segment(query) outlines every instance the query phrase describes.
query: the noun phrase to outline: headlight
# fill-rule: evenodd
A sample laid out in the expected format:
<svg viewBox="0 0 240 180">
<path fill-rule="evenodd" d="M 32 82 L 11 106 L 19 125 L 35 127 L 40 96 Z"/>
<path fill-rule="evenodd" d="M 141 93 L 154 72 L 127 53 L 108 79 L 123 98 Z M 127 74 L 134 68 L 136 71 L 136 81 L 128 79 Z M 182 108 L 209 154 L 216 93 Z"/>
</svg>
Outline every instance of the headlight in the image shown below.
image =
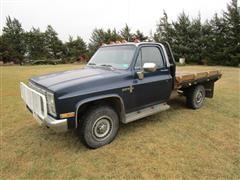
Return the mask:
<svg viewBox="0 0 240 180">
<path fill-rule="evenodd" d="M 46 92 L 47 104 L 48 109 L 48 113 L 56 117 L 56 112 L 55 105 L 54 94 L 50 92 Z"/>
</svg>

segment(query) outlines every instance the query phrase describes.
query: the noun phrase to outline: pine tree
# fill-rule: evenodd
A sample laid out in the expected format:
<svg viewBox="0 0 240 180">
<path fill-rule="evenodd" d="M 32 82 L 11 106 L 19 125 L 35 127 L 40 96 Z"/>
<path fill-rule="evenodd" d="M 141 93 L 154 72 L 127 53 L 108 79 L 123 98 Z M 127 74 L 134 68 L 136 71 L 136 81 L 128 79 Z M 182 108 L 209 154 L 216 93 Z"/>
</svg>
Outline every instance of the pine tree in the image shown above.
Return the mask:
<svg viewBox="0 0 240 180">
<path fill-rule="evenodd" d="M 137 30 L 136 33 L 135 32 L 133 36 L 135 36 L 138 40 L 142 41 L 146 41 L 148 38 L 148 36 L 146 36 L 143 34 L 144 33 L 139 30 Z"/>
<path fill-rule="evenodd" d="M 88 44 L 89 54 L 88 56 L 91 57 L 95 52 L 103 43 L 108 44 L 111 42 L 115 42 L 116 41 L 121 40 L 121 36 L 117 33 L 115 29 L 113 30 L 109 29 L 106 31 L 105 31 L 102 29 L 94 29 L 91 36 L 89 46 Z"/>
<path fill-rule="evenodd" d="M 7 44 L 9 50 L 11 50 L 11 52 L 5 52 L 6 53 L 4 54 L 8 53 L 8 61 L 15 61 L 16 63 L 21 62 L 23 61 L 26 50 L 25 44 L 24 31 L 21 24 L 18 20 L 14 18 L 13 20 L 12 20 L 9 15 L 6 19 L 6 25 L 3 29 L 2 41 L 6 44 Z M 3 52 L 1 52 L 1 53 L 5 53 Z"/>
<path fill-rule="evenodd" d="M 70 36 L 68 42 L 65 43 L 66 50 L 66 54 L 67 58 L 73 59 L 74 61 L 79 59 L 81 57 L 86 58 L 87 52 L 87 48 L 86 44 L 81 37 L 78 36 L 75 40 Z"/>
<path fill-rule="evenodd" d="M 190 48 L 189 54 L 187 55 L 189 59 L 188 60 L 193 63 L 202 64 L 203 56 L 202 52 L 204 48 L 203 39 L 203 34 L 202 30 L 201 17 L 199 13 L 199 16 L 191 21 L 191 24 L 188 31 L 188 35 L 190 40 L 188 43 L 188 45 Z"/>
<path fill-rule="evenodd" d="M 131 30 L 127 24 L 126 24 L 124 28 L 120 31 L 120 34 L 122 38 L 123 39 L 130 42 L 134 39 L 132 39 L 133 35 L 131 34 Z"/>
<path fill-rule="evenodd" d="M 174 31 L 173 27 L 171 23 L 169 23 L 168 18 L 167 12 L 163 11 L 163 17 L 159 19 L 161 20 L 160 21 L 158 25 L 157 23 L 156 33 L 154 33 L 154 35 L 153 39 L 157 42 L 166 41 L 170 43 L 171 44 L 173 43 L 174 37 Z"/>
<path fill-rule="evenodd" d="M 63 44 L 61 40 L 59 40 L 57 35 L 58 35 L 56 31 L 51 27 L 53 26 L 48 25 L 46 30 L 44 34 L 45 36 L 45 42 L 46 48 L 48 52 L 48 58 L 52 58 L 57 59 L 62 57 L 63 53 Z"/>
<path fill-rule="evenodd" d="M 190 33 L 191 23 L 188 16 L 184 13 L 186 12 L 182 12 L 178 17 L 177 22 L 174 22 L 173 24 L 174 32 L 174 37 L 172 46 L 174 50 L 175 54 L 175 58 L 178 59 L 184 57 L 182 58 L 186 58 L 187 63 L 188 62 L 191 60 L 189 56 L 189 55 L 191 52 L 191 43 L 192 39 L 189 35 Z"/>
<path fill-rule="evenodd" d="M 227 5 L 227 12 L 224 12 L 224 20 L 226 21 L 226 25 L 227 31 L 226 30 L 227 44 L 226 52 L 229 56 L 229 58 L 225 64 L 228 65 L 232 65 L 236 66 L 240 64 L 240 12 L 238 12 L 237 0 L 232 0 L 230 4 Z"/>
<path fill-rule="evenodd" d="M 211 63 L 211 59 L 210 56 L 212 52 L 210 52 L 210 50 L 212 46 L 212 40 L 213 36 L 212 29 L 211 25 L 207 19 L 202 25 L 201 32 L 201 45 L 202 43 L 201 50 L 201 54 L 202 58 L 201 63 L 206 64 L 207 64 Z"/>
<path fill-rule="evenodd" d="M 14 54 L 15 52 L 10 45 L 3 37 L 4 36 L 0 36 L 0 61 L 3 61 L 5 63 L 9 62 L 9 60 L 14 59 Z"/>
<path fill-rule="evenodd" d="M 45 44 L 46 46 L 45 38 L 45 34 L 43 32 L 42 33 L 38 27 L 37 29 L 33 27 L 30 31 L 26 33 L 26 41 L 27 53 L 27 57 L 32 60 L 42 59 L 46 59 L 48 55 L 48 54 Z"/>
<path fill-rule="evenodd" d="M 210 41 L 211 43 L 208 50 L 208 54 L 210 61 L 211 65 L 212 64 L 226 65 L 230 58 L 227 52 L 227 39 L 226 35 L 227 31 L 226 23 L 224 19 L 225 18 L 219 17 L 216 13 L 213 18 L 210 22 L 211 28 L 211 32 L 212 30 Z"/>
</svg>

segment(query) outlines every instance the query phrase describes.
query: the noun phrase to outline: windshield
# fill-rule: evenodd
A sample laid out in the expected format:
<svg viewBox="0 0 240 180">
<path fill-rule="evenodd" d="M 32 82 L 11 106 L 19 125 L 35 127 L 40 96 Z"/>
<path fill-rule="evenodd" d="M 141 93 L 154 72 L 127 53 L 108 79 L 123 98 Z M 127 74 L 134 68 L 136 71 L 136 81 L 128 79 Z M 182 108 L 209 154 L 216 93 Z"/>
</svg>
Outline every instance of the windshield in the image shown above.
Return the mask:
<svg viewBox="0 0 240 180">
<path fill-rule="evenodd" d="M 92 57 L 89 62 L 88 65 L 103 66 L 113 67 L 117 69 L 128 69 L 132 61 L 136 46 L 111 46 L 109 47 L 103 47 L 99 49 L 98 50 Z"/>
</svg>

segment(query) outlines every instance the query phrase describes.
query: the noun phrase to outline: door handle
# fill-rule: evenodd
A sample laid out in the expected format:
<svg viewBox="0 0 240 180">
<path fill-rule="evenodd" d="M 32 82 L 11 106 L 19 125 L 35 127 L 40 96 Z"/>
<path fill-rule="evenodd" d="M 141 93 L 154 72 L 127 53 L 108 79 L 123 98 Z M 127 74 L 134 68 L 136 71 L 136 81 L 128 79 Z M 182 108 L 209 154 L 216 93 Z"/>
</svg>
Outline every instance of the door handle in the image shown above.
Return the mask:
<svg viewBox="0 0 240 180">
<path fill-rule="evenodd" d="M 163 72 L 167 72 L 169 70 L 167 69 L 163 69 L 159 71 Z"/>
</svg>

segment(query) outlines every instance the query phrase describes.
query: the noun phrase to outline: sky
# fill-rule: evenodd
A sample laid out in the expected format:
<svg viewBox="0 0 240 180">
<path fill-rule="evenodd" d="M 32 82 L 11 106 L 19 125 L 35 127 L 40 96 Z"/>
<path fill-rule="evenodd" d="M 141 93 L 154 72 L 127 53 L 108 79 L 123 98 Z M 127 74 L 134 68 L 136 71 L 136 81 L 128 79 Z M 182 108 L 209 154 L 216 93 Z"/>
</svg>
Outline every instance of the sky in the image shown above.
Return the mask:
<svg viewBox="0 0 240 180">
<path fill-rule="evenodd" d="M 124 27 L 126 23 L 127 23 L 133 32 L 138 29 L 146 35 L 150 35 L 150 32 L 154 33 L 157 24 L 165 9 L 170 20 L 176 20 L 178 15 L 183 11 L 191 18 L 196 17 L 200 13 L 202 17 L 202 20 L 209 19 L 216 13 L 222 13 L 223 10 L 226 10 L 226 4 L 232 0 L 177 0 L 109 0 L 34 0 L 0 0 L 0 26 L 1 30 L 5 23 L 6 16 L 15 17 L 21 22 L 24 29 L 28 31 L 33 27 L 37 28 L 38 26 L 43 32 L 49 23 L 57 32 L 60 39 L 64 41 L 68 40 L 69 34 L 75 38 L 78 35 L 88 42 L 94 28 L 102 28 L 106 29 L 109 28 L 119 30 Z"/>
</svg>

